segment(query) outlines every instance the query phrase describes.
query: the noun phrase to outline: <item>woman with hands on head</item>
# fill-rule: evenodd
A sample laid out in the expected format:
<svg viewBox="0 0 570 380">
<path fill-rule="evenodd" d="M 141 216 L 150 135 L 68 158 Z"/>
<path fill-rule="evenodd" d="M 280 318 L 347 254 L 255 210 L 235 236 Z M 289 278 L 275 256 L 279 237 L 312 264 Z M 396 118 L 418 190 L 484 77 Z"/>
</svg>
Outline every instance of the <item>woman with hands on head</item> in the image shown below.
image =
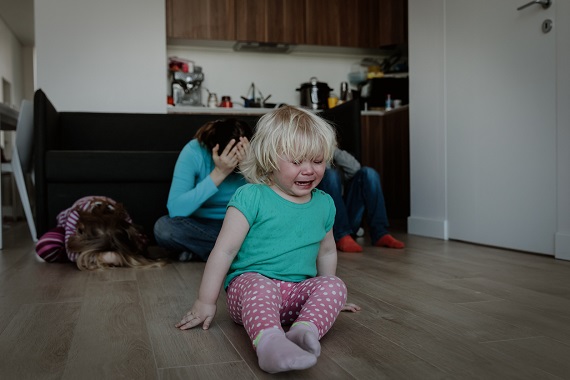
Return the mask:
<svg viewBox="0 0 570 380">
<path fill-rule="evenodd" d="M 243 177 L 238 171 L 238 166 L 246 156 L 252 134 L 252 130 L 246 122 L 235 119 L 225 119 L 207 123 L 198 130 L 192 140 L 182 149 L 176 164 L 167 203 L 168 215 L 162 217 L 155 223 L 154 233 L 157 244 L 175 254 L 180 261 L 201 260 L 206 262 L 220 231 L 228 202 L 238 187 L 246 183 Z"/>
</svg>

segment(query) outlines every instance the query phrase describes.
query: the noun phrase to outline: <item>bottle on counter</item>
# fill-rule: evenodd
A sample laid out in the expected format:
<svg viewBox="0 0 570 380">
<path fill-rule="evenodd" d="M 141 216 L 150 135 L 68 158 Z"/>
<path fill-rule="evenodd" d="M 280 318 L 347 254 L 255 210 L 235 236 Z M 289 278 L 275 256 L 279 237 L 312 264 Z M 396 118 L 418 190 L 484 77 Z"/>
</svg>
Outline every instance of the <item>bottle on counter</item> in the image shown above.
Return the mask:
<svg viewBox="0 0 570 380">
<path fill-rule="evenodd" d="M 385 106 L 385 110 L 388 111 L 392 110 L 392 103 L 391 96 L 392 95 L 388 94 L 387 95 Z"/>
<path fill-rule="evenodd" d="M 212 108 L 216 108 L 218 105 L 218 101 L 217 94 L 213 93 L 210 93 L 208 97 L 208 107 Z"/>
<path fill-rule="evenodd" d="M 348 101 L 349 99 L 349 87 L 347 82 L 341 82 L 340 89 L 340 95 L 339 99 L 338 104 L 341 104 Z"/>
</svg>

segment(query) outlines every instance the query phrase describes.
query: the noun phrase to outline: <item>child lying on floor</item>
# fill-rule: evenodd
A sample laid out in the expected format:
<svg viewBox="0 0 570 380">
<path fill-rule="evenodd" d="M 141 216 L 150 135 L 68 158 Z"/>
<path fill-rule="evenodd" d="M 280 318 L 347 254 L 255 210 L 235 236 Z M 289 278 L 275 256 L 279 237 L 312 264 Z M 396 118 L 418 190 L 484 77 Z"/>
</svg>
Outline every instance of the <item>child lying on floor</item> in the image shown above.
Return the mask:
<svg viewBox="0 0 570 380">
<path fill-rule="evenodd" d="M 142 268 L 163 266 L 164 262 L 151 260 L 144 256 L 147 254 L 148 238 L 135 226 L 123 205 L 110 198 L 103 196 L 87 196 L 78 200 L 69 208 L 59 213 L 57 217 L 57 227 L 45 233 L 38 241 L 36 245 L 36 252 L 38 256 L 47 262 L 74 262 L 80 270 L 90 270 L 124 266 Z"/>
</svg>

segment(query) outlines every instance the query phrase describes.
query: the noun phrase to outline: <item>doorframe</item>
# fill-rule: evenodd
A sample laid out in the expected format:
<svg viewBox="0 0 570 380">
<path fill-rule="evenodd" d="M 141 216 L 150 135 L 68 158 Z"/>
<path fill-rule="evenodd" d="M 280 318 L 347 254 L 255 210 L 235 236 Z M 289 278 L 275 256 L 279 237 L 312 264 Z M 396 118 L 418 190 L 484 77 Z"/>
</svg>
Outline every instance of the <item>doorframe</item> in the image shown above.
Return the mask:
<svg viewBox="0 0 570 380">
<path fill-rule="evenodd" d="M 570 260 L 570 171 L 567 167 L 570 163 L 570 53 L 569 47 L 570 43 L 570 1 L 555 1 L 555 26 L 557 30 L 556 52 L 557 56 L 556 62 L 557 68 L 557 151 L 557 208 L 558 212 L 557 225 L 557 231 L 555 237 L 555 257 L 559 259 Z"/>
</svg>

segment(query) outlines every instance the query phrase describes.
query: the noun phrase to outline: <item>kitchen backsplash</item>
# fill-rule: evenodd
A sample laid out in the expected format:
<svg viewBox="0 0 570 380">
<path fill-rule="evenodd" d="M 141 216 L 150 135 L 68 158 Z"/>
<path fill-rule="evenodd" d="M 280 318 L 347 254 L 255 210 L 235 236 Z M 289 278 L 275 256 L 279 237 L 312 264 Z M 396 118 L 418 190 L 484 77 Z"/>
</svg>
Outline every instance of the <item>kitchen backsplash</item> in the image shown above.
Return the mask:
<svg viewBox="0 0 570 380">
<path fill-rule="evenodd" d="M 202 67 L 204 78 L 202 87 L 221 96 L 229 95 L 234 103 L 244 102 L 241 96 L 247 97 L 248 92 L 253 82 L 264 97 L 271 95 L 269 102 L 300 105 L 300 92 L 295 90 L 314 76 L 321 82 L 327 83 L 333 90 L 332 92 L 338 95 L 340 91 L 340 83 L 348 80 L 348 74 L 351 70 L 352 65 L 371 55 L 367 54 L 357 54 L 352 52 L 345 54 L 331 53 L 304 51 L 297 51 L 287 54 L 256 53 L 250 52 L 236 52 L 230 47 L 217 48 L 203 47 L 175 46 L 168 45 L 167 50 L 167 57 L 173 56 L 194 61 L 195 65 Z M 204 104 L 207 98 L 207 93 L 204 89 L 202 96 Z M 166 92 L 170 95 L 170 81 Z M 381 57 L 372 55 L 376 58 Z"/>
</svg>

